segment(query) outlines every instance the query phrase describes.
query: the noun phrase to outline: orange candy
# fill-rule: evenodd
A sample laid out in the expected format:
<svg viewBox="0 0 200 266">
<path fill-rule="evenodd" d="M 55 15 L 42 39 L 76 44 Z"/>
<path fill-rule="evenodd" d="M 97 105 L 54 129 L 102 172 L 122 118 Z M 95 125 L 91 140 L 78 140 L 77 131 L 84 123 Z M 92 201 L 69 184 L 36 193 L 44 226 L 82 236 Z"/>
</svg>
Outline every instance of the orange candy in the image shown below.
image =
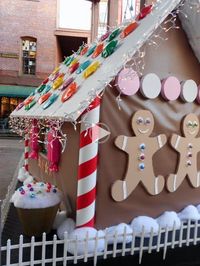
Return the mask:
<svg viewBox="0 0 200 266">
<path fill-rule="evenodd" d="M 134 21 L 135 22 L 133 22 L 126 26 L 120 35 L 121 38 L 125 38 L 127 36 L 132 32 L 138 27 L 138 23 Z"/>
<path fill-rule="evenodd" d="M 85 47 L 81 50 L 80 55 L 84 55 L 88 50 L 88 46 Z"/>
<path fill-rule="evenodd" d="M 63 102 L 64 102 L 74 95 L 77 91 L 78 87 L 76 82 L 72 82 L 66 89 L 63 94 L 61 100 Z"/>
<path fill-rule="evenodd" d="M 103 43 L 100 43 L 96 48 L 92 55 L 93 60 L 95 58 L 103 51 L 104 45 Z"/>
<path fill-rule="evenodd" d="M 25 106 L 32 102 L 34 98 L 34 96 L 31 96 L 27 98 L 24 102 L 24 104 Z"/>
<path fill-rule="evenodd" d="M 51 95 L 51 92 L 49 92 L 43 95 L 39 98 L 38 103 L 41 104 L 47 100 Z"/>
</svg>

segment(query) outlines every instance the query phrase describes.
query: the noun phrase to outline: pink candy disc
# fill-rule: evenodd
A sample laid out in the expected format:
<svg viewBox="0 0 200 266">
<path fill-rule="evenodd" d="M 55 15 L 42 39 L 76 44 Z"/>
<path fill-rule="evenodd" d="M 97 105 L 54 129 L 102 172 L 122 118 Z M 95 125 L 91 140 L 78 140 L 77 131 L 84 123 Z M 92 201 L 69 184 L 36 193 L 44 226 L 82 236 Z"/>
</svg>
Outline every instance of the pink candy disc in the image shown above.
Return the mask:
<svg viewBox="0 0 200 266">
<path fill-rule="evenodd" d="M 152 73 L 146 75 L 142 78 L 141 85 L 141 93 L 146 97 L 150 99 L 154 99 L 155 98 L 160 94 L 161 88 L 161 82 L 159 78 L 156 74 Z"/>
<path fill-rule="evenodd" d="M 198 88 L 196 83 L 194 82 L 196 81 L 191 80 L 187 80 L 181 84 L 182 89 L 181 94 L 182 99 L 187 102 L 192 102 L 196 99 L 198 92 Z"/>
<path fill-rule="evenodd" d="M 125 68 L 127 69 L 122 69 L 118 75 L 117 82 L 118 86 L 118 90 L 123 94 L 128 95 L 133 95 L 139 90 L 140 84 L 139 76 L 137 74 L 134 70 L 130 68 Z"/>
<path fill-rule="evenodd" d="M 175 77 L 171 76 L 163 80 L 162 83 L 161 93 L 164 99 L 165 98 L 167 100 L 172 101 L 176 100 L 180 95 L 181 91 L 181 88 L 179 80 Z"/>
</svg>

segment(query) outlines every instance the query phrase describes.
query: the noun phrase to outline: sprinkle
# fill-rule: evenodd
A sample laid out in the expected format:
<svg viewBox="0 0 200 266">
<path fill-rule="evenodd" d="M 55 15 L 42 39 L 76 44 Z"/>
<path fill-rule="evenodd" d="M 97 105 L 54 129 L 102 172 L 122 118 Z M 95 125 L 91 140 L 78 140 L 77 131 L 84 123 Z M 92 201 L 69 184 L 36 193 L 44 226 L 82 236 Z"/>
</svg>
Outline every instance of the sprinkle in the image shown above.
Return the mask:
<svg viewBox="0 0 200 266">
<path fill-rule="evenodd" d="M 54 187 L 53 192 L 54 193 L 58 192 L 57 191 Z"/>
</svg>

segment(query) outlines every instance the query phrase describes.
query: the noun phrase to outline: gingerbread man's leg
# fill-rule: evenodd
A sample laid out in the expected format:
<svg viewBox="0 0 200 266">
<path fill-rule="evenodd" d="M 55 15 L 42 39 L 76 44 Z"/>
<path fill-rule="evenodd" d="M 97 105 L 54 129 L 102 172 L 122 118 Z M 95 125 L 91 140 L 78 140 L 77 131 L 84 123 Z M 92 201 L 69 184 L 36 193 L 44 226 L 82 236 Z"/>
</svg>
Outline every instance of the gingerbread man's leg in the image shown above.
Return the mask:
<svg viewBox="0 0 200 266">
<path fill-rule="evenodd" d="M 112 185 L 111 192 L 112 196 L 115 201 L 122 201 L 126 199 L 132 192 L 136 187 L 140 181 L 140 178 L 132 173 L 134 173 L 133 167 L 129 166 L 125 177 L 124 180 L 118 180 Z"/>
<path fill-rule="evenodd" d="M 178 170 L 176 174 L 171 174 L 168 176 L 167 183 L 167 187 L 170 192 L 175 192 L 181 184 L 186 176 L 187 175 L 187 171 L 185 167 L 180 167 L 184 165 L 184 161 L 182 165 L 182 163 L 179 163 L 179 167 Z"/>
<path fill-rule="evenodd" d="M 160 193 L 163 189 L 165 185 L 165 181 L 164 177 L 160 175 L 156 177 L 155 176 L 153 172 L 148 169 L 148 178 L 143 179 L 143 177 L 141 180 L 144 186 L 148 192 L 148 193 L 152 195 L 156 195 Z"/>
<path fill-rule="evenodd" d="M 188 175 L 187 175 L 190 182 L 192 186 L 196 188 L 200 186 L 200 172 L 197 172 L 197 168 L 195 164 L 194 164 L 190 166 L 188 166 Z"/>
</svg>

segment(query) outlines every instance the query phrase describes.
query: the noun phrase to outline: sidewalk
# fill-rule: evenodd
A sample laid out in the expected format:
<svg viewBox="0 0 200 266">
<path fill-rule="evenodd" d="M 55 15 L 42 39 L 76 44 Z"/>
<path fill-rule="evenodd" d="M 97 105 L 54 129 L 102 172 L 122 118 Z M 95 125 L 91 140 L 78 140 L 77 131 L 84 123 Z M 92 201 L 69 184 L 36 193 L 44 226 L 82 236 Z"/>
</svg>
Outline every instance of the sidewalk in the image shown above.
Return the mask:
<svg viewBox="0 0 200 266">
<path fill-rule="evenodd" d="M 15 170 L 16 169 L 21 157 L 23 150 L 23 143 L 20 139 L 12 138 L 1 137 L 1 134 L 0 137 L 0 199 L 4 199 L 7 192 L 7 188 L 13 177 Z"/>
</svg>

